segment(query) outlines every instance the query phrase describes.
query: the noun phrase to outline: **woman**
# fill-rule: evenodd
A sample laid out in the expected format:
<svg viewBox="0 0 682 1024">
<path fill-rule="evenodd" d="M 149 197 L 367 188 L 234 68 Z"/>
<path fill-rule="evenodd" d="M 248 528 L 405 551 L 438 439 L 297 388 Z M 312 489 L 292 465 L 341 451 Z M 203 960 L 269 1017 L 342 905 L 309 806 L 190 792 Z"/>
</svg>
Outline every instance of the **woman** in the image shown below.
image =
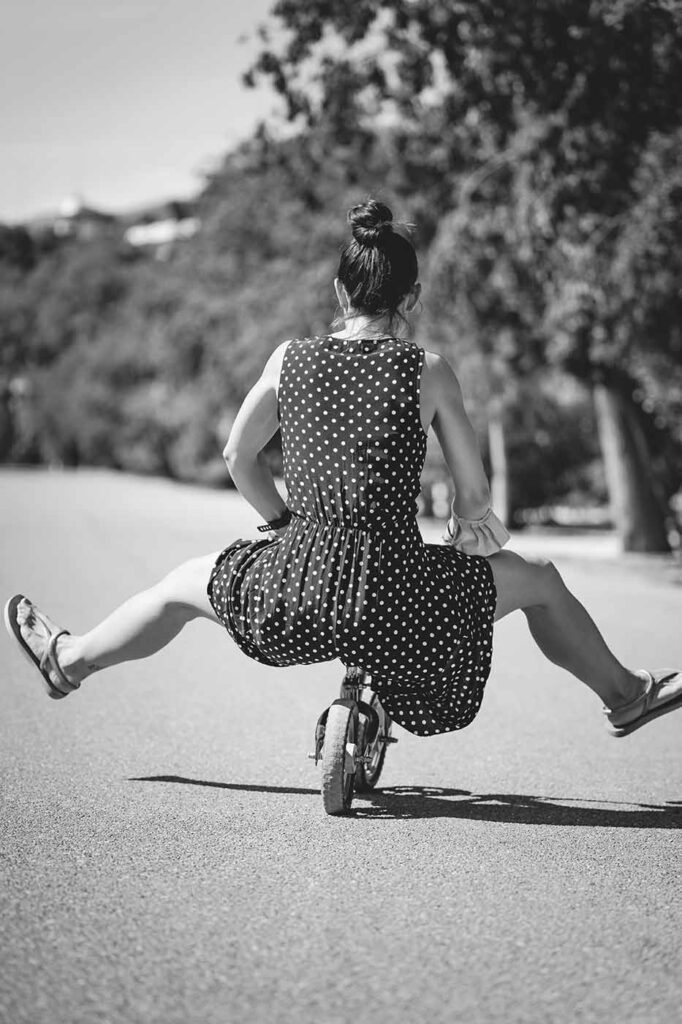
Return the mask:
<svg viewBox="0 0 682 1024">
<path fill-rule="evenodd" d="M 183 564 L 150 589 L 131 598 L 87 634 L 72 637 L 20 594 L 6 605 L 7 628 L 40 671 L 50 696 L 60 700 L 93 673 L 121 662 L 149 656 L 167 644 L 189 620 L 202 616 L 223 625 L 248 656 L 275 666 L 339 659 L 370 671 L 373 686 L 391 717 L 414 734 L 430 735 L 466 727 L 478 712 L 490 667 L 493 621 L 521 608 L 538 645 L 550 660 L 568 670 L 601 697 L 613 735 L 622 736 L 682 704 L 682 672 L 631 670 L 619 664 L 588 614 L 567 588 L 551 562 L 532 562 L 500 549 L 509 537 L 490 509 L 489 487 L 455 374 L 444 359 L 405 340 L 396 333 L 420 297 L 416 255 L 409 241 L 393 229 L 390 209 L 372 200 L 349 211 L 352 238 L 342 252 L 335 288 L 343 313 L 343 327 L 329 336 L 283 343 L 273 354 L 240 409 L 223 455 L 241 495 L 263 516 L 269 536 L 257 541 L 237 540 L 224 550 Z M 446 545 L 423 545 L 414 517 L 428 429 L 434 429 L 454 482 L 455 496 Z M 288 507 L 278 492 L 262 451 L 280 426 Z"/>
</svg>

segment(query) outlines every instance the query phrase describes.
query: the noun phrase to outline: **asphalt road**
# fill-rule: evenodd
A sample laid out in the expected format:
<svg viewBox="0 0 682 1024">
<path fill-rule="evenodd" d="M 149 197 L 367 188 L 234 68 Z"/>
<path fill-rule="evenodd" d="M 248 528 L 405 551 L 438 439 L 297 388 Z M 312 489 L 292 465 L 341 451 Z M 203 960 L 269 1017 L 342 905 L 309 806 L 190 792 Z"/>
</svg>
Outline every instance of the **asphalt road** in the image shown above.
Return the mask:
<svg viewBox="0 0 682 1024">
<path fill-rule="evenodd" d="M 354 817 L 333 820 L 322 813 L 317 770 L 306 758 L 317 714 L 337 695 L 339 665 L 274 670 L 249 661 L 210 622 L 196 623 L 155 659 L 112 669 L 63 702 L 50 701 L 3 631 L 1 643 L 2 914 L 0 1013 L 1 1024 L 309 1024 L 560 1022 L 669 1022 L 679 1019 L 682 785 L 682 714 L 669 716 L 620 742 L 607 736 L 597 698 L 539 656 L 518 613 L 497 626 L 494 665 L 482 711 L 473 725 L 459 734 L 423 740 L 397 730 L 401 742 L 390 750 L 380 792 L 357 800 Z M 8 471 L 0 474 L 1 596 L 24 591 L 72 631 L 84 630 L 119 601 L 187 557 L 221 548 L 237 536 L 251 534 L 257 521 L 234 496 L 97 472 L 59 473 Z M 602 559 L 564 542 L 560 566 L 624 661 L 658 667 L 682 660 L 682 589 L 661 566 Z"/>
</svg>

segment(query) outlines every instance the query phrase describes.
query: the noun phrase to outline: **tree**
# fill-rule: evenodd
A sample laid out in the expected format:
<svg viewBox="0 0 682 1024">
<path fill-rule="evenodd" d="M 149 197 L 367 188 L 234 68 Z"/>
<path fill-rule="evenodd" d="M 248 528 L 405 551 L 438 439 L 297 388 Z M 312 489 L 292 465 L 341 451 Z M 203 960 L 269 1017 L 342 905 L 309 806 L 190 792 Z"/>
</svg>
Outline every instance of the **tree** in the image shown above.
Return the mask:
<svg viewBox="0 0 682 1024">
<path fill-rule="evenodd" d="M 491 0 L 462 0 L 454 5 L 423 0 L 363 0 L 347 5 L 321 0 L 301 4 L 278 0 L 271 14 L 287 31 L 283 48 L 265 48 L 250 77 L 267 76 L 284 98 L 289 118 L 341 134 L 350 147 L 354 131 L 366 138 L 380 120 L 392 127 L 395 154 L 407 179 L 419 182 L 429 225 L 462 286 L 450 305 L 453 316 L 465 293 L 470 327 L 483 354 L 507 368 L 530 350 L 537 368 L 558 363 L 597 390 L 597 408 L 619 524 L 626 549 L 660 550 L 666 546 L 658 475 L 643 472 L 650 463 L 646 430 L 635 429 L 622 375 L 645 392 L 651 387 L 650 359 L 642 360 L 642 351 L 655 350 L 659 364 L 671 369 L 679 364 L 670 318 L 655 318 L 656 334 L 621 341 L 629 309 L 616 298 L 632 210 L 641 208 L 638 190 L 651 167 L 657 140 L 673 140 L 682 123 L 678 98 L 682 81 L 682 7 L 664 0 L 544 0 L 510 9 Z M 670 305 L 679 281 L 658 276 L 654 290 L 666 290 L 653 305 Z M 612 283 L 604 302 L 597 283 L 605 274 Z M 628 501 L 618 503 L 616 480 L 623 481 Z M 679 166 L 678 147 L 666 150 L 674 169 Z M 662 246 L 666 246 L 666 230 L 650 227 Z M 653 312 L 639 319 L 653 330 Z M 648 206 L 648 217 L 661 217 L 661 210 Z M 635 275 L 644 266 L 625 261 Z M 472 282 L 472 267 L 481 275 Z"/>
</svg>

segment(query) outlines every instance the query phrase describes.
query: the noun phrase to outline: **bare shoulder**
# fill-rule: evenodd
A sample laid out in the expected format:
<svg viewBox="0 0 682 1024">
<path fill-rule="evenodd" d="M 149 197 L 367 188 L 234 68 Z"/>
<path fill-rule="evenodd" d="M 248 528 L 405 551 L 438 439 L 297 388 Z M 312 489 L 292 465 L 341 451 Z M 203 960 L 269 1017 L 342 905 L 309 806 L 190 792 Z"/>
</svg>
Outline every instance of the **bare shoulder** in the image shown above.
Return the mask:
<svg viewBox="0 0 682 1024">
<path fill-rule="evenodd" d="M 278 385 L 285 353 L 290 343 L 289 339 L 276 347 L 269 357 L 263 369 L 262 377 L 267 380 L 272 380 L 276 387 Z"/>
<path fill-rule="evenodd" d="M 460 391 L 459 383 L 454 370 L 446 358 L 440 354 L 425 349 L 425 353 L 422 383 L 422 391 L 433 397 L 447 395 L 458 395 Z"/>
</svg>

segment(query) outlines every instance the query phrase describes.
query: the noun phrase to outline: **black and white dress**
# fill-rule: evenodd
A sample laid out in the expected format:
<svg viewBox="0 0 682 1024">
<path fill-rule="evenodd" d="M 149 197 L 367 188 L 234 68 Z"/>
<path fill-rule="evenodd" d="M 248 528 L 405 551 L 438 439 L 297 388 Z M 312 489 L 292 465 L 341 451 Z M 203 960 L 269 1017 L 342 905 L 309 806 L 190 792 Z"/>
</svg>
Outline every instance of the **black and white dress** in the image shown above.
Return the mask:
<svg viewBox="0 0 682 1024">
<path fill-rule="evenodd" d="M 274 666 L 321 662 L 337 658 L 371 672 L 371 684 L 392 719 L 411 732 L 423 736 L 464 728 L 479 710 L 490 666 L 496 596 L 491 567 L 485 558 L 464 554 L 447 545 L 424 544 L 416 523 L 416 506 L 427 441 L 420 421 L 420 383 L 425 351 L 406 340 L 354 341 L 329 337 L 292 340 L 285 350 L 279 388 L 279 413 L 288 503 L 294 517 L 284 533 L 274 539 L 235 541 L 220 554 L 207 587 L 211 603 L 232 637 L 248 656 Z"/>
</svg>

